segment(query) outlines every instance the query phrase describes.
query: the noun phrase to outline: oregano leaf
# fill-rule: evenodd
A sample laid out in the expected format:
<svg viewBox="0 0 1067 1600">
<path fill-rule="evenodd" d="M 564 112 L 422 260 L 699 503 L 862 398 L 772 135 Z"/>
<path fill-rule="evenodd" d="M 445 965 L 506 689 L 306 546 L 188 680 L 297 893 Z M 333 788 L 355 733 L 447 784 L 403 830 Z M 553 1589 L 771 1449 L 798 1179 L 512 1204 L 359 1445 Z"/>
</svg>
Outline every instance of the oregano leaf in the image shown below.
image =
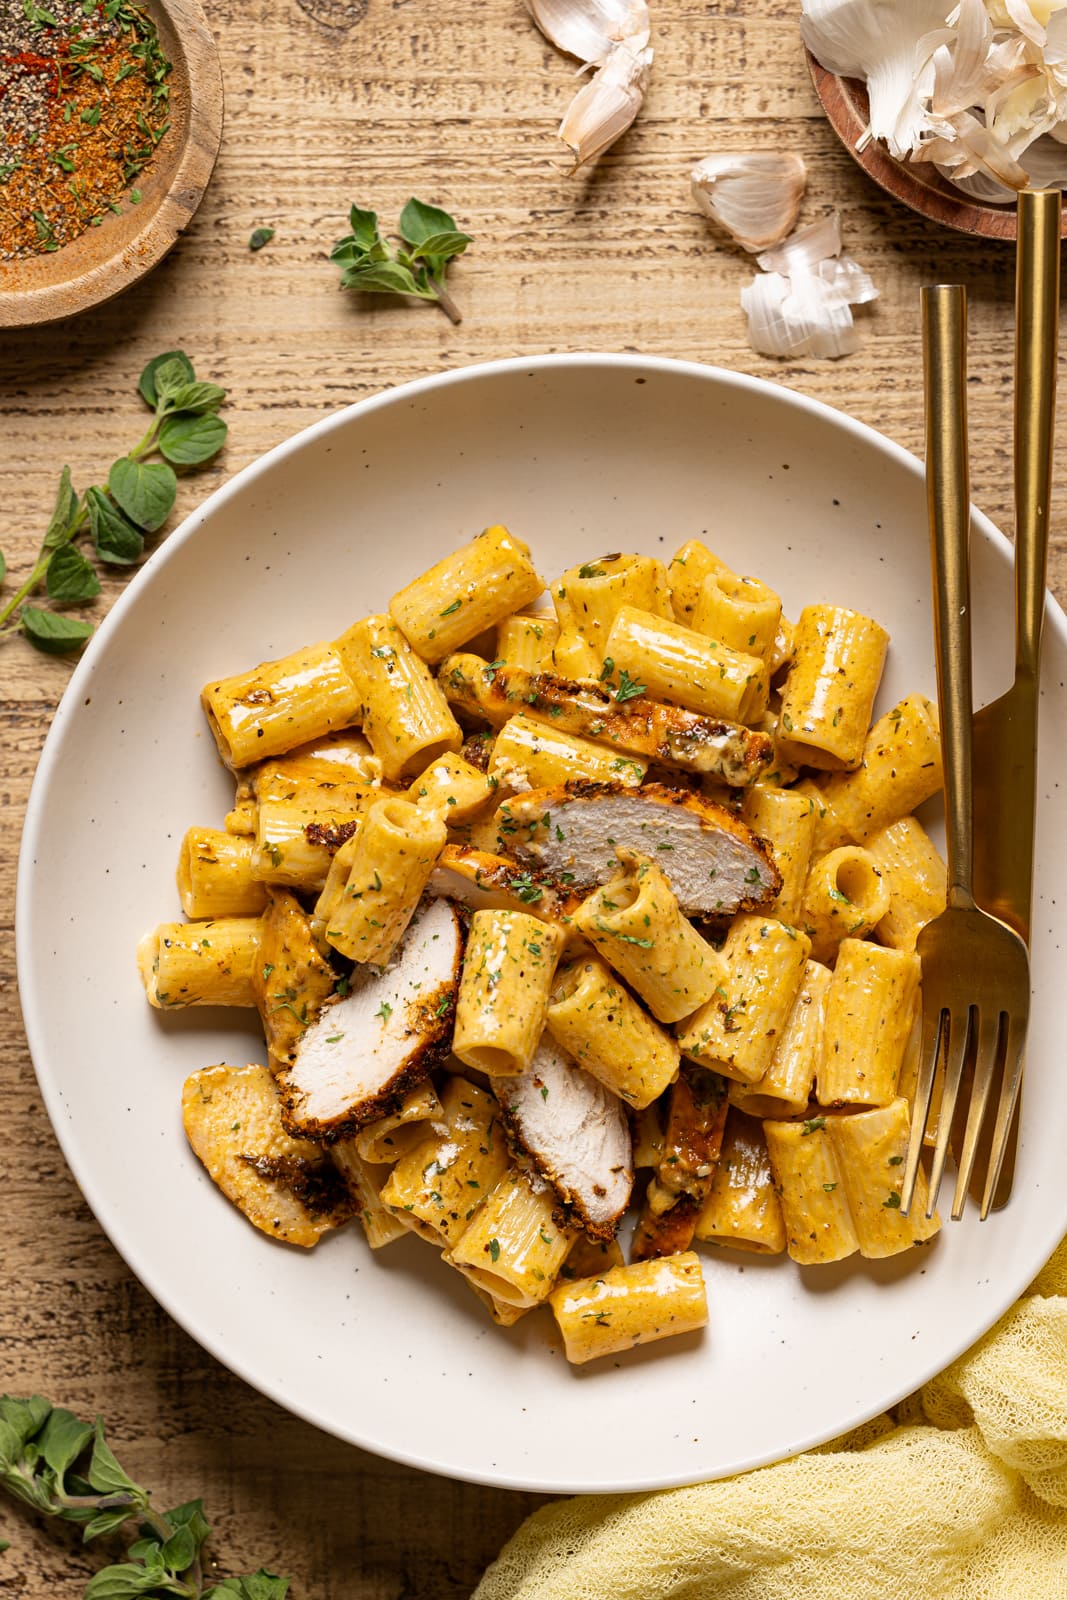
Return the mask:
<svg viewBox="0 0 1067 1600">
<path fill-rule="evenodd" d="M 75 545 L 69 544 L 58 547 L 51 557 L 46 573 L 46 590 L 49 598 L 58 603 L 81 603 L 96 597 L 101 591 L 101 586 L 93 565 Z"/>
<path fill-rule="evenodd" d="M 163 353 L 149 362 L 144 369 L 139 380 L 139 391 L 144 399 L 153 409 L 157 407 L 161 390 L 167 392 L 186 383 L 192 383 L 197 380 L 192 363 L 182 350 Z M 164 368 L 161 386 L 159 378 L 160 370 Z"/>
<path fill-rule="evenodd" d="M 442 209 L 422 202 L 412 197 L 403 208 L 399 221 L 399 233 L 411 245 L 422 245 L 435 234 L 457 232 L 455 219 Z"/>
<path fill-rule="evenodd" d="M 113 565 L 132 565 L 140 559 L 144 549 L 144 536 L 106 495 L 100 488 L 94 486 L 85 493 L 91 533 L 96 551 L 101 560 Z"/>
<path fill-rule="evenodd" d="M 80 648 L 94 632 L 93 625 L 68 616 L 26 604 L 20 614 L 20 622 L 27 639 L 37 648 L 48 654 L 64 654 Z"/>
<path fill-rule="evenodd" d="M 38 1438 L 38 1442 L 43 1458 L 61 1483 L 69 1469 L 88 1446 L 94 1434 L 93 1426 L 83 1421 L 70 1412 L 61 1408 L 53 1408 Z M 57 556 L 72 553 L 65 550 L 57 552 Z"/>
<path fill-rule="evenodd" d="M 214 457 L 225 443 L 228 430 L 227 424 L 215 415 L 182 414 L 167 418 L 160 429 L 159 447 L 166 460 L 177 466 L 193 466 L 205 463 Z"/>
<path fill-rule="evenodd" d="M 177 481 L 172 468 L 167 463 L 145 463 L 124 456 L 113 464 L 108 477 L 108 489 L 118 505 L 136 526 L 148 532 L 155 532 L 161 527 L 173 507 L 177 492 Z"/>
</svg>

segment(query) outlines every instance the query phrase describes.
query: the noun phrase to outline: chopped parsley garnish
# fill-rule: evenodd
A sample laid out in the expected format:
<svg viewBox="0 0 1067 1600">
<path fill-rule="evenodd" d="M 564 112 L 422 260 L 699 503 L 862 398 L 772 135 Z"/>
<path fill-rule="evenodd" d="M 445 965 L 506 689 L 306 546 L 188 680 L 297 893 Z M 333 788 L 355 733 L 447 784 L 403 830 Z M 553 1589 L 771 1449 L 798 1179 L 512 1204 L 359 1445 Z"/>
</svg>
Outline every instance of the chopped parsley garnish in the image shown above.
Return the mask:
<svg viewBox="0 0 1067 1600">
<path fill-rule="evenodd" d="M 644 695 L 646 691 L 646 686 L 631 679 L 624 668 L 620 674 L 620 681 L 614 697 L 618 704 Z"/>
</svg>

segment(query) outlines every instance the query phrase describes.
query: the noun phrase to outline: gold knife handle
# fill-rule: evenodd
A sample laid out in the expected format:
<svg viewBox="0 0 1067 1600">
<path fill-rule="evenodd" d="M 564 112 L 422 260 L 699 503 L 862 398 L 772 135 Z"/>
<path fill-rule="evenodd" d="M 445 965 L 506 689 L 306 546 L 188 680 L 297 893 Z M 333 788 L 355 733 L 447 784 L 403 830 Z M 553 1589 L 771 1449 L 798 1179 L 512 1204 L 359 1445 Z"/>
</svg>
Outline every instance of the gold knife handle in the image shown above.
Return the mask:
<svg viewBox="0 0 1067 1600">
<path fill-rule="evenodd" d="M 1044 610 L 1052 468 L 1060 280 L 1061 198 L 1059 190 L 1023 191 L 1019 194 L 1017 232 L 1015 416 L 1016 674 L 1037 678 Z"/>
<path fill-rule="evenodd" d="M 972 702 L 969 555 L 970 509 L 966 401 L 966 291 L 959 285 L 939 285 L 921 290 L 925 378 L 926 482 L 931 543 L 935 655 L 944 762 L 949 905 L 965 908 L 972 905 Z"/>
</svg>

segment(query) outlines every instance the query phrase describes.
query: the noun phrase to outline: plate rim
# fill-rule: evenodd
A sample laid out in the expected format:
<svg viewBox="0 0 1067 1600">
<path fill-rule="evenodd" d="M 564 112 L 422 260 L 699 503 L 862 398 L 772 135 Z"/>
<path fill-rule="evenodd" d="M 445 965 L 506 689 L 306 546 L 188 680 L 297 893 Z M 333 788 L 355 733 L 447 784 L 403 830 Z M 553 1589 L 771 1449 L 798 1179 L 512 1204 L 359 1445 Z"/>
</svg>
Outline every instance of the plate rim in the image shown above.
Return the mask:
<svg viewBox="0 0 1067 1600">
<path fill-rule="evenodd" d="M 328 1434 L 375 1455 L 429 1473 L 489 1487 L 554 1494 L 645 1492 L 731 1477 L 790 1458 L 840 1436 L 840 1430 L 816 1430 L 781 1450 L 759 1454 L 718 1471 L 664 1473 L 639 1481 L 609 1477 L 578 1482 L 512 1471 L 462 1469 L 415 1446 L 406 1450 L 362 1435 L 313 1406 L 286 1397 L 280 1384 L 258 1375 L 226 1349 L 223 1335 L 197 1325 L 158 1281 L 150 1254 L 120 1244 L 122 1218 L 102 1202 L 71 1122 L 61 1111 L 62 1092 L 39 1062 L 47 1059 L 29 955 L 34 933 L 32 894 L 33 859 L 42 842 L 41 817 L 52 771 L 60 759 L 66 734 L 111 637 L 147 585 L 214 513 L 270 467 L 363 415 L 434 391 L 487 377 L 579 367 L 677 375 L 756 392 L 771 391 L 779 401 L 825 421 L 885 453 L 915 477 L 922 478 L 924 466 L 916 456 L 865 422 L 784 384 L 709 364 L 662 356 L 590 351 L 495 359 L 418 377 L 377 391 L 324 416 L 271 447 L 211 493 L 154 551 L 111 607 L 75 669 L 53 716 L 33 776 L 19 847 L 15 901 L 17 984 L 28 1048 L 38 1086 L 61 1152 L 94 1218 L 127 1267 L 172 1320 L 222 1366 L 284 1410 Z M 1011 1275 L 1010 1298 L 996 1297 L 995 1309 L 932 1365 L 923 1367 L 894 1399 L 884 1399 L 851 1420 L 849 1429 L 861 1426 L 936 1376 L 985 1335 L 1025 1290 L 1060 1240 L 1060 1229 L 1037 1261 L 1025 1251 L 1026 1268 Z M 972 528 L 1010 557 L 1012 544 L 985 514 L 972 505 Z M 1053 595 L 1046 594 L 1046 619 L 1067 639 L 1067 618 Z"/>
</svg>

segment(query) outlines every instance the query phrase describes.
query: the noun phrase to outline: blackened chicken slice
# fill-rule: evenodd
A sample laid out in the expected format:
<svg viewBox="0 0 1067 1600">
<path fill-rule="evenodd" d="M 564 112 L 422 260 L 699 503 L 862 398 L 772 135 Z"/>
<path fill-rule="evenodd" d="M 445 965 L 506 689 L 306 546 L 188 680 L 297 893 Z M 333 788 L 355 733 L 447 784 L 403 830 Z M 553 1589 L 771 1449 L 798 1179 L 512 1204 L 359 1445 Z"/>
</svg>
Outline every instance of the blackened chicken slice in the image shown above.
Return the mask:
<svg viewBox="0 0 1067 1600">
<path fill-rule="evenodd" d="M 496 814 L 500 833 L 517 856 L 553 874 L 570 873 L 577 885 L 605 884 L 617 868 L 616 849 L 622 847 L 653 859 L 667 875 L 682 911 L 693 916 L 726 917 L 741 911 L 759 911 L 774 902 L 782 882 L 765 843 L 727 809 L 692 792 L 654 783 L 635 789 L 616 784 L 578 782 L 516 796 L 503 803 Z"/>
<path fill-rule="evenodd" d="M 428 892 L 462 903 L 473 910 L 497 909 L 523 912 L 547 921 L 556 921 L 570 914 L 582 900 L 583 895 L 575 892 L 564 882 L 545 872 L 530 869 L 528 864 L 466 846 L 446 845 L 428 882 Z"/>
<path fill-rule="evenodd" d="M 362 967 L 353 974 L 349 994 L 326 1006 L 317 1020 L 304 1032 L 291 1067 L 279 1077 L 285 1125 L 292 1134 L 329 1143 L 389 1113 L 449 1055 L 462 956 L 462 934 L 456 910 L 445 900 L 425 901 L 413 919 L 397 954 L 383 971 Z"/>
<path fill-rule="evenodd" d="M 515 1145 L 525 1152 L 586 1232 L 594 1238 L 611 1239 L 628 1204 L 633 1184 L 632 1146 L 627 1115 L 621 1101 L 560 1049 L 546 1032 L 526 1073 L 497 1081 L 494 1087 L 504 1121 Z"/>
</svg>

